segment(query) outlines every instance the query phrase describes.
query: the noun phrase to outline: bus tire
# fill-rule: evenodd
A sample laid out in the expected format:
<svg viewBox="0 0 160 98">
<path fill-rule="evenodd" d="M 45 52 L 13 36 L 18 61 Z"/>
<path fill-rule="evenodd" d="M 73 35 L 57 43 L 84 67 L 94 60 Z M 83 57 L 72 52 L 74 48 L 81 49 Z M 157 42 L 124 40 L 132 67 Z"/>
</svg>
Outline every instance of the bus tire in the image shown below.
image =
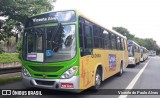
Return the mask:
<svg viewBox="0 0 160 98">
<path fill-rule="evenodd" d="M 123 68 L 123 64 L 121 62 L 120 70 L 118 74 L 118 76 L 122 76 L 124 69 Z"/>
<path fill-rule="evenodd" d="M 95 79 L 95 85 L 93 87 L 94 90 L 98 90 L 100 88 L 102 81 L 102 77 L 99 67 L 96 72 Z"/>
</svg>

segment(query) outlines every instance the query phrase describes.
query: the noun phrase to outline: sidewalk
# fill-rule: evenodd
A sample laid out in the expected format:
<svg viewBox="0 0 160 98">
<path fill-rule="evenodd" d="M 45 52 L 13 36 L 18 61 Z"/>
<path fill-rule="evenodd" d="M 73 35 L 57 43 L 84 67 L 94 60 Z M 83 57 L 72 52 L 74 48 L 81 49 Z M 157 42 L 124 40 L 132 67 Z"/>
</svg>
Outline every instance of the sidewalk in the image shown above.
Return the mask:
<svg viewBox="0 0 160 98">
<path fill-rule="evenodd" d="M 21 76 L 21 72 L 16 72 L 14 73 L 2 74 L 0 76 L 0 80 L 1 78 L 5 78 L 14 77 Z"/>
<path fill-rule="evenodd" d="M 12 62 L 8 63 L 0 63 L 0 69 L 10 68 L 14 68 L 21 67 L 22 66 L 21 62 Z"/>
</svg>

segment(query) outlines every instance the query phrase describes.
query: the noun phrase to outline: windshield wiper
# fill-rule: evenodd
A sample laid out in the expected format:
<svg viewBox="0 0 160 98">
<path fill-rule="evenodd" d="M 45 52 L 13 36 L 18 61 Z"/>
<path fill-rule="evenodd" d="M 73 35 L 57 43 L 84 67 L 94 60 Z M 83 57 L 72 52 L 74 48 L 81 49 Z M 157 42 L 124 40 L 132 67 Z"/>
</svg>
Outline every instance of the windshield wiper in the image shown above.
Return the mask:
<svg viewBox="0 0 160 98">
<path fill-rule="evenodd" d="M 56 28 L 52 34 L 52 36 L 50 40 L 50 49 L 52 49 L 52 42 L 55 38 L 54 34 L 55 35 L 56 35 L 59 29 L 62 25 L 63 24 L 59 23 L 58 24 Z"/>
</svg>

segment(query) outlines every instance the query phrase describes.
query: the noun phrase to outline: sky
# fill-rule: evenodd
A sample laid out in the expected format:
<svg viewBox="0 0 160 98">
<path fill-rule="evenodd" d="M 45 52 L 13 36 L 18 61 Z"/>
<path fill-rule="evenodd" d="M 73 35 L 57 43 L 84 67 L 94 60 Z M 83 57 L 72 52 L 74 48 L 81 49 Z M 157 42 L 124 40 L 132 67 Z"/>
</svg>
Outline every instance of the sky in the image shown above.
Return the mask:
<svg viewBox="0 0 160 98">
<path fill-rule="evenodd" d="M 55 6 L 54 10 L 74 9 L 78 9 L 85 14 L 91 18 L 97 21 L 101 24 L 106 26 L 110 29 L 112 29 L 112 27 L 115 27 L 120 26 L 125 28 L 129 30 L 130 33 L 135 35 L 136 37 L 145 38 L 152 38 L 157 41 L 157 44 L 160 45 L 160 0 L 56 0 L 58 1 L 54 4 Z"/>
</svg>

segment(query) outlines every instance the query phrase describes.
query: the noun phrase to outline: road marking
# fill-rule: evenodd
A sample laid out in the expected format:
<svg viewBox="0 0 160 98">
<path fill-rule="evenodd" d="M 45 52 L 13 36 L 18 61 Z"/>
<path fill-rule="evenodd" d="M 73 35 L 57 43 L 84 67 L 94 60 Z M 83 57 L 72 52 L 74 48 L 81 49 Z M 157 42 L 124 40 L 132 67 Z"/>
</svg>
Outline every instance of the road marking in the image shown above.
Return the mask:
<svg viewBox="0 0 160 98">
<path fill-rule="evenodd" d="M 127 87 L 126 89 L 132 89 L 135 84 L 141 75 L 148 64 L 150 60 L 149 60 L 139 72 L 130 83 Z M 117 98 L 127 98 L 128 95 L 121 95 Z"/>
</svg>

